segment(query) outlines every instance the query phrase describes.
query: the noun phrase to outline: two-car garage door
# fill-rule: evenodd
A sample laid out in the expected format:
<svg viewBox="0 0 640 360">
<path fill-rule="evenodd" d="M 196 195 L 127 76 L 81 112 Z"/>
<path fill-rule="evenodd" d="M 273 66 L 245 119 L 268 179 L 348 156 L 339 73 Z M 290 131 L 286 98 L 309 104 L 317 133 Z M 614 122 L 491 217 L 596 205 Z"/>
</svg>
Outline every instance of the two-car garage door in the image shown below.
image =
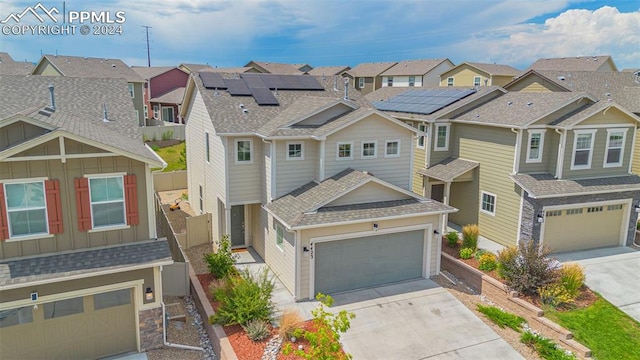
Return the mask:
<svg viewBox="0 0 640 360">
<path fill-rule="evenodd" d="M 374 286 L 422 277 L 426 257 L 425 250 L 425 230 L 411 231 L 314 243 L 314 281 L 313 292 L 332 293 Z"/>
</svg>

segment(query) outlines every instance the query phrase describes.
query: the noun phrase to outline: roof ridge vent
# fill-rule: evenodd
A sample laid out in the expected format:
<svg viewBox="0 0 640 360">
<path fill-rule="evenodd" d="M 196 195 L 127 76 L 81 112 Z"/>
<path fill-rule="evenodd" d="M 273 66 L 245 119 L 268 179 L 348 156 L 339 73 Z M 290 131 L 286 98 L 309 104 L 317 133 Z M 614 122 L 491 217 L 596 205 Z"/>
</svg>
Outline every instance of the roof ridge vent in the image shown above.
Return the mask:
<svg viewBox="0 0 640 360">
<path fill-rule="evenodd" d="M 533 105 L 533 102 L 528 102 L 526 105 L 530 107 L 531 106 Z"/>
<path fill-rule="evenodd" d="M 108 120 L 108 115 L 106 103 L 103 103 L 103 122 L 110 122 L 109 118 Z"/>
</svg>

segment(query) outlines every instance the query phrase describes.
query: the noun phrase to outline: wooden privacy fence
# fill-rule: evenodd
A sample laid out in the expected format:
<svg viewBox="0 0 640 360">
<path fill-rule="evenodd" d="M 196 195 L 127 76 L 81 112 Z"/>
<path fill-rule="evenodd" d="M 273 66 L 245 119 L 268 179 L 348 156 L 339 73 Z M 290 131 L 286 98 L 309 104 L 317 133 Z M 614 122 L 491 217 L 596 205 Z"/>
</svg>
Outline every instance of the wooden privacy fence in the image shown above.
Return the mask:
<svg viewBox="0 0 640 360">
<path fill-rule="evenodd" d="M 156 191 L 166 191 L 186 189 L 188 188 L 187 179 L 187 170 L 179 170 L 181 171 L 163 172 L 158 171 L 153 173 L 154 189 Z"/>
</svg>

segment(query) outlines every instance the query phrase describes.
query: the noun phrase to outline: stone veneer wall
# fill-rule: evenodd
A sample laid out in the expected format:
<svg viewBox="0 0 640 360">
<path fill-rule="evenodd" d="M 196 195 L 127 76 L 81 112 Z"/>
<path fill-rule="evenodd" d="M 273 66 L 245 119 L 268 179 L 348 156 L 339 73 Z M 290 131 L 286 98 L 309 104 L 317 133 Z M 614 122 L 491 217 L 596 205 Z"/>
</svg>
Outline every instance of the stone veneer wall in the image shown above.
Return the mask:
<svg viewBox="0 0 640 360">
<path fill-rule="evenodd" d="M 164 343 L 163 334 L 162 308 L 155 308 L 157 309 L 144 310 L 139 312 L 139 319 L 140 341 L 141 351 L 145 351 L 162 347 Z"/>
<path fill-rule="evenodd" d="M 530 198 L 525 191 L 524 197 L 521 221 L 520 236 L 521 240 L 528 240 L 532 239 L 536 241 L 540 240 L 541 223 L 537 222 L 535 214 L 542 213 L 543 207 L 548 206 L 565 205 L 605 201 L 620 200 L 633 198 L 631 208 L 626 210 L 631 212 L 627 229 L 626 245 L 630 246 L 634 240 L 635 236 L 637 218 L 633 206 L 640 203 L 640 191 L 626 191 L 628 192 L 598 194 L 590 195 L 573 196 L 569 197 L 565 196 L 553 198 L 536 199 Z"/>
</svg>

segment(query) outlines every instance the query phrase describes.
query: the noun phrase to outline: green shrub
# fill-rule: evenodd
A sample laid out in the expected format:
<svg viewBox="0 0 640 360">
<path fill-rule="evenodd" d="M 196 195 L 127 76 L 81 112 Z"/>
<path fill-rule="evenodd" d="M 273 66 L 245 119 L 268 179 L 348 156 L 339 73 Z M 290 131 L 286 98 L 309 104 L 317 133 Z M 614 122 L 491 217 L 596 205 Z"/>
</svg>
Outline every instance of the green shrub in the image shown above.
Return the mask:
<svg viewBox="0 0 640 360">
<path fill-rule="evenodd" d="M 453 231 L 451 231 L 446 234 L 446 240 L 449 247 L 455 247 L 457 244 L 459 239 L 458 236 L 457 232 Z"/>
<path fill-rule="evenodd" d="M 269 320 L 274 306 L 271 300 L 271 296 L 274 287 L 274 283 L 268 273 L 268 268 L 266 268 L 259 274 L 254 274 L 247 269 L 239 273 L 239 276 L 230 276 L 227 281 L 227 286 L 222 289 L 218 289 L 214 294 L 214 300 L 220 302 L 220 306 L 215 314 L 211 316 L 210 321 L 217 324 L 228 325 L 240 324 L 245 325 L 252 320 Z"/>
<path fill-rule="evenodd" d="M 225 289 L 227 285 L 227 283 L 226 278 L 223 278 L 219 279 L 213 279 L 209 285 L 207 290 L 211 299 L 215 297 L 216 292 L 221 289 Z"/>
<path fill-rule="evenodd" d="M 271 328 L 269 322 L 264 320 L 251 320 L 247 322 L 247 324 L 242 326 L 246 334 L 249 339 L 255 342 L 263 340 L 268 337 L 271 333 Z"/>
<path fill-rule="evenodd" d="M 562 349 L 557 346 L 554 342 L 540 335 L 531 333 L 527 331 L 522 334 L 520 340 L 523 343 L 535 349 L 538 354 L 545 360 L 575 360 L 576 358 L 573 354 L 569 354 Z"/>
<path fill-rule="evenodd" d="M 162 135 L 162 140 L 169 140 L 173 139 L 174 134 L 173 130 L 168 130 L 170 131 L 163 132 Z"/>
<path fill-rule="evenodd" d="M 157 151 L 161 148 L 159 146 L 154 144 L 154 145 L 151 146 L 151 147 L 153 151 Z"/>
<path fill-rule="evenodd" d="M 508 327 L 518 332 L 521 332 L 523 324 L 527 321 L 521 317 L 504 311 L 494 306 L 485 306 L 478 304 L 477 307 L 478 311 L 485 315 L 497 325 L 502 328 Z"/>
<path fill-rule="evenodd" d="M 497 272 L 499 276 L 503 279 L 505 279 L 504 266 L 503 264 L 511 264 L 515 259 L 518 255 L 518 248 L 514 246 L 509 246 L 504 249 L 498 252 L 497 261 Z"/>
<path fill-rule="evenodd" d="M 574 299 L 579 295 L 580 290 L 584 284 L 585 279 L 585 275 L 583 269 L 579 264 L 575 263 L 565 263 L 562 267 L 559 272 L 560 283 L 570 296 Z"/>
<path fill-rule="evenodd" d="M 210 272 L 215 277 L 219 279 L 223 278 L 230 274 L 235 274 L 236 271 L 234 266 L 235 262 L 235 258 L 232 253 L 230 240 L 228 235 L 225 235 L 218 243 L 218 251 L 203 255 L 204 257 Z"/>
<path fill-rule="evenodd" d="M 298 311 L 294 309 L 289 308 L 285 309 L 280 317 L 278 333 L 282 338 L 286 339 L 290 339 L 294 335 L 294 331 L 300 328 L 304 320 Z"/>
<path fill-rule="evenodd" d="M 473 255 L 474 249 L 470 248 L 462 248 L 459 253 L 460 258 L 463 259 L 470 259 Z"/>
<path fill-rule="evenodd" d="M 542 302 L 547 305 L 555 307 L 559 305 L 567 304 L 574 301 L 575 297 L 570 294 L 560 283 L 551 283 L 553 284 L 548 284 L 538 289 L 538 293 Z"/>
<path fill-rule="evenodd" d="M 482 254 L 479 259 L 479 269 L 483 271 L 487 271 L 488 272 L 493 270 L 497 268 L 496 256 L 489 252 L 485 252 L 487 253 Z"/>
<path fill-rule="evenodd" d="M 550 252 L 548 248 L 540 247 L 532 240 L 527 242 L 521 242 L 516 256 L 503 256 L 499 255 L 500 273 L 505 280 L 506 285 L 512 290 L 517 291 L 523 294 L 533 296 L 537 294 L 538 289 L 543 287 L 548 284 L 553 283 L 557 278 L 557 270 L 555 266 L 556 260 L 548 256 Z"/>
<path fill-rule="evenodd" d="M 477 224 L 470 224 L 464 226 L 462 230 L 463 238 L 462 244 L 462 248 L 470 248 L 475 251 L 477 248 L 478 239 L 479 235 L 479 229 Z"/>
</svg>

